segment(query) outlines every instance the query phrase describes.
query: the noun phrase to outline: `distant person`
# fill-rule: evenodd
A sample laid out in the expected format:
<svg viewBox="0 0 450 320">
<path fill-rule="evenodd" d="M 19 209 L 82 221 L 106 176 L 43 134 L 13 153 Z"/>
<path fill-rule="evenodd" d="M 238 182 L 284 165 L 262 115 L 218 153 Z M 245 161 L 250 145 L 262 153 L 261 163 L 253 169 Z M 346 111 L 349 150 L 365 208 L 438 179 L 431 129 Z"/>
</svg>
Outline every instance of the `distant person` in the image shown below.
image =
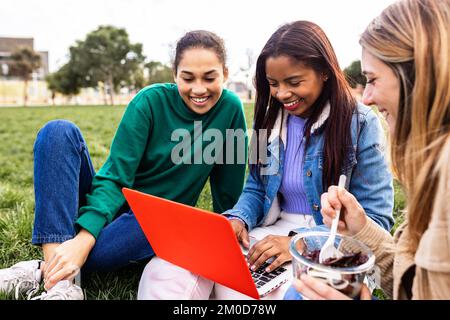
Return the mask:
<svg viewBox="0 0 450 320">
<path fill-rule="evenodd" d="M 226 64 L 226 53 L 222 39 L 209 31 L 193 31 L 185 34 L 177 43 L 174 65 L 175 84 L 156 84 L 141 90 L 128 105 L 114 137 L 109 156 L 99 172 L 95 173 L 89 155 L 86 143 L 79 129 L 74 124 L 64 120 L 50 121 L 39 131 L 34 148 L 34 181 L 36 206 L 32 243 L 42 246 L 44 260 L 23 261 L 9 268 L 0 270 L 0 291 L 13 292 L 33 295 L 44 279 L 46 292 L 35 298 L 46 299 L 83 299 L 83 291 L 71 281 L 81 267 L 83 272 L 116 270 L 134 261 L 145 261 L 155 255 L 133 213 L 129 210 L 121 190 L 123 186 L 189 205 L 195 205 L 208 178 L 210 182 L 214 211 L 221 212 L 230 209 L 236 202 L 243 188 L 246 162 L 246 127 L 242 103 L 236 95 L 223 87 L 229 73 Z M 207 163 L 201 159 L 200 164 L 196 159 L 210 142 L 197 135 L 200 124 L 203 131 L 213 129 L 226 137 L 227 129 L 240 130 L 244 133 L 242 142 L 232 142 L 234 154 L 243 153 L 243 162 Z M 194 148 L 189 144 L 183 158 L 195 160 L 191 165 L 188 161 L 173 162 L 173 151 L 179 142 L 171 139 L 176 129 L 189 134 L 195 147 L 198 142 L 201 149 Z M 224 138 L 223 144 L 216 151 L 220 153 L 226 142 Z"/>
<path fill-rule="evenodd" d="M 347 175 L 349 189 L 361 203 L 368 217 L 383 229 L 388 230 L 392 227 L 393 191 L 392 177 L 384 156 L 384 134 L 380 121 L 372 109 L 359 103 L 353 98 L 349 84 L 340 68 L 331 44 L 322 29 L 314 23 L 306 21 L 298 21 L 281 26 L 267 42 L 258 58 L 256 68 L 256 98 L 254 124 L 254 133 L 258 146 L 255 150 L 264 150 L 267 144 L 267 160 L 265 150 L 253 155 L 254 160 L 243 192 L 235 206 L 223 213 L 229 218 L 237 238 L 245 247 L 249 247 L 249 235 L 259 240 L 250 250 L 247 257 L 251 269 L 257 270 L 267 259 L 274 258 L 266 270 L 272 271 L 292 259 L 288 249 L 293 232 L 322 225 L 320 197 L 331 185 L 336 184 L 341 174 Z M 138 294 L 139 299 L 207 299 L 211 297 L 218 299 L 245 299 L 244 295 L 184 270 L 156 257 L 150 261 L 143 273 Z M 282 299 L 288 283 L 268 295 L 265 299 Z"/>
<path fill-rule="evenodd" d="M 375 104 L 385 116 L 390 129 L 392 162 L 397 176 L 405 188 L 408 201 L 405 221 L 396 231 L 394 237 L 367 218 L 364 207 L 353 194 L 332 185 L 322 199 L 322 213 L 325 224 L 330 225 L 335 209 L 345 208 L 343 219 L 339 224 L 338 231 L 366 243 L 375 252 L 376 264 L 380 270 L 381 287 L 389 299 L 450 299 L 450 87 L 449 47 L 450 43 L 450 0 L 403 0 L 390 5 L 367 28 L 359 40 L 362 47 L 362 69 L 368 80 L 363 99 L 366 104 Z M 294 285 L 302 295 L 310 299 L 349 299 L 339 292 L 315 279 L 305 276 Z M 370 293 L 365 288 L 361 294 L 361 299 L 371 299 Z"/>
</svg>

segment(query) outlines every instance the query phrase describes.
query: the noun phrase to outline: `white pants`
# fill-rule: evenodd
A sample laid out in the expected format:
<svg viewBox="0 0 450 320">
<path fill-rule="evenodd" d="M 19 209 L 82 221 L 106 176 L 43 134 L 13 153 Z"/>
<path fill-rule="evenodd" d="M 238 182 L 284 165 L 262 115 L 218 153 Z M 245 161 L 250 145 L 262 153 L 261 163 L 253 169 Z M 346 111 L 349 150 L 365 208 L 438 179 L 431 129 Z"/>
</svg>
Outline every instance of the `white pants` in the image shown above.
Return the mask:
<svg viewBox="0 0 450 320">
<path fill-rule="evenodd" d="M 172 264 L 158 257 L 153 257 L 146 266 L 141 277 L 137 296 L 138 300 L 148 300 L 152 299 L 165 300 L 204 300 L 208 299 L 229 300 L 246 300 L 252 298 L 234 290 L 192 273 L 189 271 Z M 315 223 L 311 215 L 296 214 L 292 214 L 282 212 L 281 217 L 275 224 L 268 226 L 255 228 L 248 235 L 260 240 L 269 235 L 281 235 L 286 236 L 291 230 L 303 227 L 313 227 Z M 291 280 L 284 284 L 263 298 L 265 300 L 281 300 L 291 283 Z"/>
</svg>

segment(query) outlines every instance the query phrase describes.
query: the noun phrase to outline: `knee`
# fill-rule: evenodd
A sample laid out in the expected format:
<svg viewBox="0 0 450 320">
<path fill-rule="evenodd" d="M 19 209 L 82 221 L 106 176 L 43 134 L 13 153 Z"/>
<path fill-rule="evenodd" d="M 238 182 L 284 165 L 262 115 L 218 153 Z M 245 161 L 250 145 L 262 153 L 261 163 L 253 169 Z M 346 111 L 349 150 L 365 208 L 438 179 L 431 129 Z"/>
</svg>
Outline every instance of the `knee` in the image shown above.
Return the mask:
<svg viewBox="0 0 450 320">
<path fill-rule="evenodd" d="M 155 256 L 146 266 L 142 274 L 139 285 L 137 299 L 140 300 L 166 300 L 170 299 L 179 300 L 205 300 L 209 298 L 214 286 L 214 282 L 194 274 L 187 270 L 170 263 Z"/>
<path fill-rule="evenodd" d="M 81 135 L 80 129 L 73 123 L 67 120 L 53 120 L 46 123 L 39 131 L 35 143 L 35 148 L 44 148 L 49 147 L 54 148 L 57 146 L 59 147 L 65 145 L 71 141 L 77 141 Z"/>
</svg>

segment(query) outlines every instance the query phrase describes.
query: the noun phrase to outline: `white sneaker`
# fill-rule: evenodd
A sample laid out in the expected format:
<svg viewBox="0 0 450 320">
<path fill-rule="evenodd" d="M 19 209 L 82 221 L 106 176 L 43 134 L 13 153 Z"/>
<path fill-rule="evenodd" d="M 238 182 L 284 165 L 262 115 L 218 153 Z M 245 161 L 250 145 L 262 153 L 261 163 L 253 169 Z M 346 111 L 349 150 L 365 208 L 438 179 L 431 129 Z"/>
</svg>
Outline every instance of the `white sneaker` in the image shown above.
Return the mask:
<svg viewBox="0 0 450 320">
<path fill-rule="evenodd" d="M 42 276 L 42 272 L 39 268 L 40 260 L 33 260 L 27 261 L 20 262 L 16 264 L 9 268 L 0 269 L 0 291 L 9 294 L 15 291 L 15 299 L 19 299 L 19 294 L 25 294 L 29 297 L 34 294 L 39 290 L 39 285 L 41 281 Z"/>
<path fill-rule="evenodd" d="M 68 280 L 60 281 L 54 286 L 46 292 L 42 293 L 42 294 L 31 299 L 32 300 L 84 300 L 84 295 L 82 289 Z"/>
</svg>

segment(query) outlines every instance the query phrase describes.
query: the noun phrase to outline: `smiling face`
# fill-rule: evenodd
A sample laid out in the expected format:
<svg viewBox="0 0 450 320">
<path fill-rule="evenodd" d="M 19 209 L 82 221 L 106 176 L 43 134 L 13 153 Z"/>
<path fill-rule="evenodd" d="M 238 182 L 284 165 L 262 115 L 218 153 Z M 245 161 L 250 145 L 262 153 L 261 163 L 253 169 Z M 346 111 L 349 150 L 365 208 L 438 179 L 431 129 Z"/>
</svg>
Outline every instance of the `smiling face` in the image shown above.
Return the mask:
<svg viewBox="0 0 450 320">
<path fill-rule="evenodd" d="M 215 52 L 211 49 L 197 48 L 191 48 L 184 51 L 177 68 L 177 72 L 175 75 L 175 81 L 178 87 L 179 93 L 188 108 L 198 114 L 204 114 L 211 110 L 217 102 L 222 94 L 224 82 L 226 81 L 228 75 L 228 71 L 224 66 Z"/>
<path fill-rule="evenodd" d="M 376 105 L 387 121 L 391 135 L 393 135 L 395 131 L 395 126 L 398 114 L 400 91 L 400 82 L 390 67 L 364 49 L 363 48 L 361 61 L 362 71 L 368 80 L 363 95 L 363 103 L 367 105 Z"/>
<path fill-rule="evenodd" d="M 266 77 L 270 87 L 270 93 L 273 98 L 277 99 L 290 114 L 298 116 L 307 117 L 312 112 L 311 107 L 320 95 L 327 77 L 317 72 L 313 69 L 287 56 L 269 57 L 266 61 Z"/>
</svg>

